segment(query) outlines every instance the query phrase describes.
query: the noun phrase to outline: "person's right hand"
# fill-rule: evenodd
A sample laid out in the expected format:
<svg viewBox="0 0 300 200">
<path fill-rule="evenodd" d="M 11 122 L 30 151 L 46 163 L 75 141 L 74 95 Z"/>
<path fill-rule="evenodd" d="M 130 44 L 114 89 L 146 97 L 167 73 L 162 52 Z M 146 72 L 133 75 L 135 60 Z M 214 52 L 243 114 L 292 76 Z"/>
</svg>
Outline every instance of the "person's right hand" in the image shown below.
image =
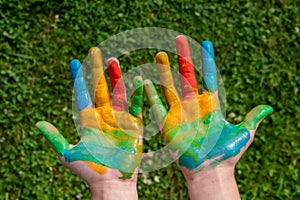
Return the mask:
<svg viewBox="0 0 300 200">
<path fill-rule="evenodd" d="M 38 122 L 37 126 L 59 156 L 63 164 L 86 181 L 91 186 L 106 183 L 104 186 L 109 187 L 108 182 L 114 181 L 111 187 L 117 187 L 118 183 L 132 182 L 135 187 L 137 177 L 136 172 L 140 163 L 143 143 L 142 138 L 143 129 L 142 122 L 143 92 L 143 83 L 141 77 L 136 77 L 133 81 L 134 90 L 131 103 L 130 112 L 127 111 L 127 105 L 125 88 L 118 60 L 114 58 L 109 59 L 107 62 L 113 93 L 111 105 L 109 91 L 104 73 L 100 49 L 94 47 L 89 50 L 89 63 L 92 70 L 93 79 L 93 83 L 95 91 L 95 100 L 96 108 L 92 108 L 92 102 L 88 93 L 80 62 L 78 60 L 74 60 L 70 63 L 70 67 L 73 81 L 77 105 L 80 112 L 81 127 L 80 142 L 76 145 L 70 145 L 54 126 L 47 122 L 43 121 Z"/>
</svg>

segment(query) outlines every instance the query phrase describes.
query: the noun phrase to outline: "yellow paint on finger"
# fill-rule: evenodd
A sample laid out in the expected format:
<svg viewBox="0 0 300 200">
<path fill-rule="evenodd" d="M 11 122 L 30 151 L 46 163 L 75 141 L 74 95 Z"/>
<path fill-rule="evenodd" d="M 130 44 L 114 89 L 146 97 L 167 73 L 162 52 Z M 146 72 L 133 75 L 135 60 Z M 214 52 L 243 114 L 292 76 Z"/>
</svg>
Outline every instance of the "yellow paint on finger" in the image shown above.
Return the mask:
<svg viewBox="0 0 300 200">
<path fill-rule="evenodd" d="M 220 109 L 219 102 L 218 98 L 216 93 L 214 93 L 204 92 L 204 93 L 198 96 L 198 101 L 200 109 L 200 118 L 202 118 L 209 113 L 213 112 L 212 111 Z"/>
<path fill-rule="evenodd" d="M 103 65 L 101 50 L 100 49 L 96 47 L 91 47 L 88 53 L 89 55 L 90 66 L 92 71 L 92 80 L 94 88 L 96 89 L 96 87 L 101 76 L 104 74 Z"/>
<path fill-rule="evenodd" d="M 162 85 L 163 89 L 163 92 L 170 106 L 172 106 L 180 101 L 179 98 L 179 96 L 175 87 L 174 81 L 172 75 L 171 68 L 170 70 L 170 65 L 167 53 L 163 52 L 159 52 L 156 56 L 157 69 L 158 69 L 160 77 L 160 81 Z"/>
<path fill-rule="evenodd" d="M 85 108 L 87 109 L 83 109 L 80 113 L 81 125 L 82 128 L 87 126 L 90 127 L 96 128 L 96 129 L 100 127 L 100 125 L 98 119 L 99 117 L 97 111 L 96 113 L 94 108 Z"/>
<path fill-rule="evenodd" d="M 95 103 L 97 107 L 100 107 L 110 105 L 110 96 L 108 88 L 106 79 L 104 73 L 102 73 L 102 75 L 99 80 L 95 89 Z"/>
<path fill-rule="evenodd" d="M 91 47 L 88 53 L 89 55 L 89 59 L 90 67 L 92 71 L 92 76 L 93 74 L 92 80 L 95 91 L 95 102 L 97 107 L 104 106 L 110 104 L 110 96 L 104 72 L 101 51 L 98 47 Z"/>
</svg>

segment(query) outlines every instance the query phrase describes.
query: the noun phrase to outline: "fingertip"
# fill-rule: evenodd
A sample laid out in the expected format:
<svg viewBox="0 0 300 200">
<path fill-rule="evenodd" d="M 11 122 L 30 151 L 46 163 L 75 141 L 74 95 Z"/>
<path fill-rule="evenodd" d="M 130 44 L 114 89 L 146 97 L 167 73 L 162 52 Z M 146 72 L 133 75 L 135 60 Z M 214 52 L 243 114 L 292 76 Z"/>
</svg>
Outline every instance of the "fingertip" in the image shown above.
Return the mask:
<svg viewBox="0 0 300 200">
<path fill-rule="evenodd" d="M 206 52 L 207 55 L 208 53 L 207 57 L 209 55 L 213 60 L 214 58 L 214 50 L 213 43 L 209 40 L 204 40 L 201 45 L 202 47 Z"/>
<path fill-rule="evenodd" d="M 168 55 L 166 52 L 160 52 L 156 54 L 156 60 L 157 64 L 160 64 L 169 66 L 169 62 Z"/>
<path fill-rule="evenodd" d="M 183 35 L 180 35 L 175 38 L 176 47 L 178 55 L 188 58 L 186 57 L 190 57 L 190 51 L 187 37 Z"/>
<path fill-rule="evenodd" d="M 182 35 L 178 35 L 175 39 L 175 41 L 179 41 L 178 42 L 182 41 L 187 40 L 186 36 Z"/>
<path fill-rule="evenodd" d="M 108 72 L 111 78 L 116 79 L 116 78 L 118 79 L 122 76 L 121 71 L 120 65 L 118 59 L 113 57 L 109 58 L 106 62 L 106 64 L 108 68 Z"/>
<path fill-rule="evenodd" d="M 36 123 L 35 126 L 38 127 L 40 126 L 40 121 Z"/>
<path fill-rule="evenodd" d="M 81 64 L 79 60 L 75 59 L 71 61 L 70 64 L 69 63 L 71 69 L 76 69 L 80 68 Z"/>
<path fill-rule="evenodd" d="M 151 80 L 150 79 L 146 79 L 143 81 L 144 85 L 148 85 L 153 84 Z"/>
<path fill-rule="evenodd" d="M 203 48 L 212 48 L 213 47 L 213 43 L 209 40 L 204 40 L 201 45 L 202 45 Z"/>
<path fill-rule="evenodd" d="M 273 112 L 273 108 L 271 106 L 267 105 L 258 105 L 260 106 L 256 106 L 253 110 L 253 112 L 259 113 L 261 117 L 262 116 L 263 118 L 263 116 L 267 116 L 269 114 Z"/>
<path fill-rule="evenodd" d="M 135 76 L 133 80 L 135 85 L 142 85 L 143 83 L 143 81 L 142 76 Z"/>
<path fill-rule="evenodd" d="M 75 80 L 78 72 L 79 69 L 80 71 L 81 65 L 81 64 L 79 60 L 75 59 L 71 61 L 69 65 L 70 66 L 70 70 L 73 82 Z"/>
<path fill-rule="evenodd" d="M 98 52 L 102 52 L 100 50 L 100 48 L 96 47 L 91 47 L 88 52 L 88 54 L 94 54 Z"/>
<path fill-rule="evenodd" d="M 51 123 L 44 121 L 40 121 L 35 124 L 37 128 L 38 128 L 42 131 L 47 130 L 53 131 L 57 131 L 57 130 Z"/>
<path fill-rule="evenodd" d="M 259 105 L 252 109 L 246 116 L 245 120 L 244 120 L 248 126 L 250 130 L 252 130 L 256 129 L 262 120 L 268 115 L 273 112 L 273 108 L 271 106 L 267 105 Z"/>
<path fill-rule="evenodd" d="M 119 60 L 117 59 L 118 58 L 112 57 L 108 59 L 106 63 L 109 68 L 110 66 L 113 67 L 118 66 L 119 68 Z"/>
<path fill-rule="evenodd" d="M 39 121 L 34 125 L 38 128 L 39 128 L 43 126 L 47 123 L 49 122 L 43 121 Z"/>
<path fill-rule="evenodd" d="M 265 110 L 266 108 L 267 113 L 269 114 L 273 112 L 274 112 L 274 110 L 272 106 L 266 105 Z"/>
</svg>

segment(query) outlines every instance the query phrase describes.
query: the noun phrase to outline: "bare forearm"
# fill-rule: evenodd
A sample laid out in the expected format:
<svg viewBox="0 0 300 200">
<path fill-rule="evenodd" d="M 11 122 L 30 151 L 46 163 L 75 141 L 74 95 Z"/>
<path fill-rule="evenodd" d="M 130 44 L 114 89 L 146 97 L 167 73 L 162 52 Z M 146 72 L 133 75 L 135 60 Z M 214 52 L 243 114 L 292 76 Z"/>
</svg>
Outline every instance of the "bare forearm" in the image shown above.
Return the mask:
<svg viewBox="0 0 300 200">
<path fill-rule="evenodd" d="M 121 180 L 119 181 L 103 181 L 97 184 L 94 184 L 90 186 L 91 192 L 91 199 L 94 200 L 113 200 L 117 199 L 128 200 L 133 200 L 138 199 L 138 196 L 136 188 L 136 182 L 126 182 Z"/>
<path fill-rule="evenodd" d="M 212 168 L 206 169 L 192 176 L 186 177 L 188 185 L 189 196 L 191 200 L 202 200 L 200 199 L 219 200 L 217 199 L 224 200 L 228 199 L 232 200 L 236 200 L 240 199 L 240 197 L 236 181 L 234 175 L 234 168 L 230 168 L 214 167 Z"/>
</svg>

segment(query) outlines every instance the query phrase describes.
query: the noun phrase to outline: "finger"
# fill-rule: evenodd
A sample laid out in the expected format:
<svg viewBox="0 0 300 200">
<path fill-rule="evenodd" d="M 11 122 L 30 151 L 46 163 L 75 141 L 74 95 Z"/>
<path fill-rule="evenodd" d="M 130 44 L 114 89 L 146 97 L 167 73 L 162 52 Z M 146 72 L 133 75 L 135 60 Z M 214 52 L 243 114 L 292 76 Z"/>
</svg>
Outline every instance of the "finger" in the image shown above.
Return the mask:
<svg viewBox="0 0 300 200">
<path fill-rule="evenodd" d="M 105 76 L 102 62 L 102 58 L 100 49 L 97 47 L 92 47 L 89 51 L 89 56 L 90 66 L 92 70 L 93 82 L 93 83 L 95 90 L 95 101 L 96 107 L 109 106 L 110 106 L 110 96 Z"/>
<path fill-rule="evenodd" d="M 245 119 L 244 121 L 249 131 L 250 130 L 256 130 L 260 122 L 268 115 L 273 112 L 273 108 L 271 106 L 265 105 L 261 105 L 254 108 L 247 114 Z"/>
<path fill-rule="evenodd" d="M 144 86 L 147 98 L 149 103 L 151 107 L 152 113 L 153 111 L 154 116 L 158 122 L 163 122 L 164 119 L 167 113 L 167 111 L 160 98 L 158 95 L 153 83 L 149 80 L 148 79 L 144 81 Z"/>
<path fill-rule="evenodd" d="M 109 77 L 110 75 L 110 83 L 111 81 L 113 95 L 112 106 L 115 110 L 120 111 L 125 111 L 127 110 L 126 95 L 126 91 L 124 83 L 122 76 L 122 73 L 120 68 L 119 61 L 115 58 L 109 58 L 107 62 Z"/>
<path fill-rule="evenodd" d="M 130 111 L 133 116 L 140 118 L 142 118 L 143 104 L 143 81 L 141 76 L 136 76 L 133 81 L 133 94 L 131 100 L 131 104 Z"/>
<path fill-rule="evenodd" d="M 74 84 L 74 88 L 76 99 L 77 104 L 78 108 L 81 112 L 82 109 L 92 106 L 90 104 L 90 100 L 85 81 L 83 72 L 81 66 L 81 64 L 79 60 L 72 60 L 70 63 L 70 70 L 72 78 Z"/>
<path fill-rule="evenodd" d="M 41 121 L 36 124 L 37 127 L 40 131 L 45 137 L 52 146 L 55 151 L 61 156 L 65 155 L 64 154 L 64 150 L 70 149 L 69 148 L 69 144 L 68 142 L 59 132 L 53 125 L 45 121 Z"/>
<path fill-rule="evenodd" d="M 203 84 L 202 90 L 207 91 L 214 92 L 218 90 L 217 77 L 215 60 L 214 59 L 214 48 L 212 42 L 208 40 L 206 40 L 202 42 L 202 62 L 203 68 L 202 66 L 203 82 L 202 80 Z"/>
<path fill-rule="evenodd" d="M 183 97 L 185 97 L 190 94 L 194 93 L 198 94 L 198 88 L 195 74 L 191 56 L 190 55 L 190 51 L 187 38 L 185 36 L 181 35 L 177 36 L 175 40 L 178 57 L 179 71 L 181 75 L 181 85 Z"/>
<path fill-rule="evenodd" d="M 157 67 L 159 72 L 160 78 L 160 82 L 162 86 L 164 94 L 169 105 L 171 106 L 177 102 L 179 101 L 179 96 L 175 87 L 169 61 L 167 53 L 163 52 L 159 52 L 158 54 L 157 52 L 156 59 Z"/>
</svg>

